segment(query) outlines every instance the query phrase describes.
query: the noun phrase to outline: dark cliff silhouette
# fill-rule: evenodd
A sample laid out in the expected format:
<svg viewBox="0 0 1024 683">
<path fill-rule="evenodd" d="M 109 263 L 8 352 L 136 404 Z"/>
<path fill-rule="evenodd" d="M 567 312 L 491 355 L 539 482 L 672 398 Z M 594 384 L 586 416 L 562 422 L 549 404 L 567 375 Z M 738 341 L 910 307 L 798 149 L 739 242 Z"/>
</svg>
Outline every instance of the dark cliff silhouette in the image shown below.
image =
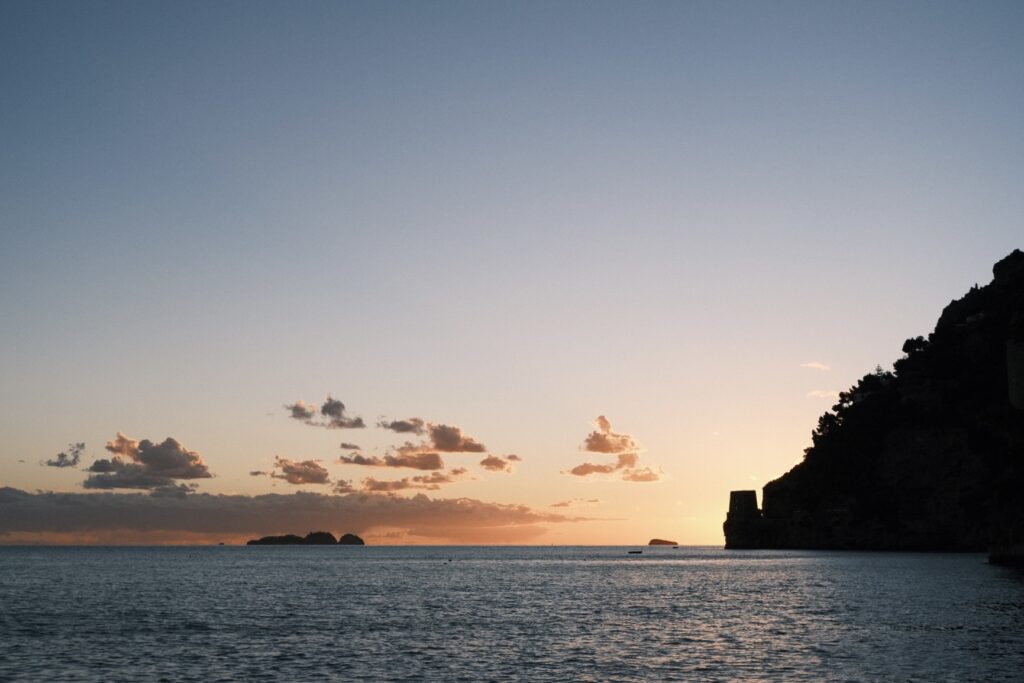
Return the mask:
<svg viewBox="0 0 1024 683">
<path fill-rule="evenodd" d="M 840 396 L 837 405 L 820 417 L 802 462 L 763 488 L 763 509 L 757 507 L 756 491 L 733 491 L 724 528 L 727 548 L 773 548 L 990 551 L 991 561 L 1024 562 L 1024 253 L 1017 250 L 993 266 L 994 280 L 986 286 L 974 288 L 944 309 L 931 335 L 907 340 L 892 373 L 877 368 Z"/>
<path fill-rule="evenodd" d="M 248 541 L 246 545 L 365 545 L 364 541 L 354 534 L 346 533 L 338 541 L 330 532 L 318 531 L 311 532 L 304 537 L 291 534 L 279 536 L 268 536 Z"/>
</svg>

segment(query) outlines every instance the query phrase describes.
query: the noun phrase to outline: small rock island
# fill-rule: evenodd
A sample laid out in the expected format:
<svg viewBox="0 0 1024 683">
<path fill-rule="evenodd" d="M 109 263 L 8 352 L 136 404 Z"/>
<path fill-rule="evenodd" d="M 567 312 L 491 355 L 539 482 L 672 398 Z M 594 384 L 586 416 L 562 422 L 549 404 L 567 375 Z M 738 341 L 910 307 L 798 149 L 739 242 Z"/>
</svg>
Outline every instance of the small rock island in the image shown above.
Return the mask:
<svg viewBox="0 0 1024 683">
<path fill-rule="evenodd" d="M 674 541 L 655 538 L 649 541 L 648 546 L 678 546 L 679 544 Z"/>
<path fill-rule="evenodd" d="M 346 533 L 337 541 L 331 532 L 320 531 L 308 533 L 304 538 L 293 534 L 277 536 L 268 536 L 247 541 L 247 545 L 366 545 L 362 538 L 354 534 Z"/>
<path fill-rule="evenodd" d="M 338 545 L 366 545 L 363 539 L 356 535 L 351 533 L 345 533 L 338 541 Z"/>
<path fill-rule="evenodd" d="M 944 308 L 931 335 L 907 339 L 891 373 L 879 367 L 838 396 L 837 404 L 820 417 L 802 461 L 787 473 L 765 485 L 760 508 L 756 491 L 732 491 L 724 528 L 726 548 L 906 550 L 921 551 L 988 551 L 991 563 L 1024 564 L 1024 390 L 1024 253 L 1018 249 L 994 265 L 992 283 L 972 289 Z"/>
</svg>

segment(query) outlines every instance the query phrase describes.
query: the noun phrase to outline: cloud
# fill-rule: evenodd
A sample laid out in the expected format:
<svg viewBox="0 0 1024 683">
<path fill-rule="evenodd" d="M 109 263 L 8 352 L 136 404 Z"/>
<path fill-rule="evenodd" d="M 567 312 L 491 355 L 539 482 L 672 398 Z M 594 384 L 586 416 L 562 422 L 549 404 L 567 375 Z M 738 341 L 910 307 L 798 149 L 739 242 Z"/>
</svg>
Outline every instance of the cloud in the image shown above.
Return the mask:
<svg viewBox="0 0 1024 683">
<path fill-rule="evenodd" d="M 576 476 L 589 476 L 595 474 L 609 474 L 622 471 L 622 481 L 639 482 L 657 481 L 661 476 L 649 468 L 638 469 L 639 454 L 640 446 L 631 435 L 613 432 L 611 422 L 602 415 L 595 420 L 596 430 L 591 432 L 584 440 L 583 449 L 589 452 L 611 454 L 617 455 L 616 462 L 606 464 L 585 462 L 570 469 L 567 473 Z"/>
<path fill-rule="evenodd" d="M 471 437 L 464 435 L 459 427 L 441 424 L 435 424 L 431 423 L 428 427 L 430 441 L 434 449 L 443 452 L 471 452 L 482 453 L 487 451 L 486 447 Z"/>
<path fill-rule="evenodd" d="M 363 479 L 363 491 L 369 492 L 386 493 L 394 492 L 415 488 L 408 478 L 404 478 L 399 480 L 380 480 L 370 477 Z M 420 488 L 428 488 L 426 487 L 417 487 Z"/>
<path fill-rule="evenodd" d="M 105 445 L 106 450 L 114 454 L 110 459 L 97 459 L 87 470 L 92 473 L 82 484 L 85 489 L 154 489 L 174 486 L 174 480 L 189 480 L 213 477 L 199 452 L 189 450 L 176 440 L 169 437 L 159 444 L 146 439 L 139 441 L 130 438 L 118 431 L 116 437 Z"/>
<path fill-rule="evenodd" d="M 354 493 L 356 490 L 350 481 L 344 480 L 337 480 L 332 489 L 334 493 L 339 495 L 343 494 Z"/>
<path fill-rule="evenodd" d="M 598 499 L 584 499 L 578 498 L 557 502 L 550 505 L 548 507 L 557 508 L 566 508 L 578 505 L 589 504 L 596 504 L 601 501 Z"/>
<path fill-rule="evenodd" d="M 800 364 L 800 368 L 805 368 L 822 371 L 831 371 L 831 367 L 829 365 L 819 361 L 811 361 L 804 363 Z"/>
<path fill-rule="evenodd" d="M 637 453 L 620 453 L 617 457 L 617 461 L 613 464 L 597 464 L 586 462 L 579 465 L 571 469 L 568 473 L 578 476 L 586 476 L 592 474 L 608 474 L 625 469 L 635 467 L 639 457 Z"/>
<path fill-rule="evenodd" d="M 361 417 L 349 417 L 345 415 L 345 405 L 340 401 L 332 398 L 329 394 L 320 408 L 320 414 L 326 418 L 326 422 L 323 426 L 329 429 L 341 429 L 364 428 L 365 424 Z"/>
<path fill-rule="evenodd" d="M 839 397 L 839 392 L 835 390 L 814 390 L 807 393 L 805 397 L 812 398 L 827 398 L 833 400 L 837 400 Z"/>
<path fill-rule="evenodd" d="M 377 422 L 377 426 L 397 433 L 410 433 L 418 435 L 424 434 L 426 430 L 424 419 L 413 417 L 406 420 L 395 420 L 390 422 L 383 418 Z"/>
<path fill-rule="evenodd" d="M 267 476 L 268 474 L 267 472 L 263 471 L 250 471 L 249 474 L 251 476 Z"/>
<path fill-rule="evenodd" d="M 396 454 L 386 454 L 383 458 L 378 456 L 364 456 L 360 454 L 341 455 L 338 459 L 337 463 L 374 467 L 388 467 L 409 468 L 423 470 L 439 470 L 444 468 L 444 463 L 439 453 L 422 451 L 414 448 L 406 451 L 401 450 Z"/>
<path fill-rule="evenodd" d="M 307 492 L 250 496 L 195 493 L 185 496 L 155 496 L 138 493 L 31 493 L 8 487 L 0 487 L 0 536 L 4 543 L 164 543 L 243 542 L 250 538 L 277 533 L 302 533 L 314 529 L 356 533 L 366 538 L 380 532 L 402 532 L 405 539 L 421 539 L 436 543 L 513 543 L 543 535 L 546 526 L 586 520 L 558 513 L 537 511 L 526 506 L 491 503 L 467 498 L 433 499 L 421 493 L 408 498 L 357 493 L 342 496 Z"/>
<path fill-rule="evenodd" d="M 399 480 L 380 480 L 370 477 L 363 479 L 363 490 L 369 492 L 394 492 L 409 489 L 418 489 L 437 490 L 444 484 L 453 483 L 467 473 L 466 468 L 456 468 L 446 474 L 441 472 L 434 472 L 430 474 L 403 478 Z"/>
<path fill-rule="evenodd" d="M 310 421 L 316 414 L 318 407 L 314 404 L 307 405 L 304 401 L 300 400 L 293 404 L 285 404 L 285 408 L 291 412 L 290 418 L 306 422 Z"/>
<path fill-rule="evenodd" d="M 373 466 L 408 467 L 430 470 L 442 469 L 444 465 L 440 453 L 486 453 L 486 447 L 471 437 L 464 434 L 459 427 L 441 424 L 426 423 L 424 428 L 428 436 L 427 442 L 416 443 L 406 442 L 384 457 L 359 458 L 352 456 L 344 456 L 338 461 L 344 464 L 359 464 Z M 424 424 L 419 418 L 411 418 L 405 421 L 379 422 L 382 427 L 391 429 L 391 425 L 400 422 L 404 425 L 395 431 L 414 431 L 405 429 L 405 423 L 419 429 L 416 424 Z"/>
<path fill-rule="evenodd" d="M 485 469 L 492 471 L 501 471 L 510 472 L 512 471 L 511 458 L 504 458 L 492 455 L 481 460 L 480 465 Z"/>
<path fill-rule="evenodd" d="M 150 472 L 143 466 L 135 463 L 125 462 L 117 458 L 98 460 L 86 471 L 93 472 L 82 484 L 83 488 L 90 489 L 154 489 L 174 486 L 174 479 Z"/>
<path fill-rule="evenodd" d="M 583 449 L 589 452 L 615 454 L 639 450 L 639 446 L 629 434 L 620 434 L 612 431 L 611 423 L 605 416 L 601 415 L 594 421 L 598 428 L 587 436 L 584 441 Z"/>
<path fill-rule="evenodd" d="M 339 400 L 335 399 L 328 395 L 318 411 L 316 404 L 308 404 L 300 399 L 293 404 L 285 404 L 285 408 L 290 412 L 290 417 L 311 426 L 321 427 L 329 429 L 348 429 L 365 428 L 365 423 L 361 417 L 351 417 L 347 415 L 345 405 Z M 322 419 L 315 419 L 318 412 Z"/>
<path fill-rule="evenodd" d="M 115 438 L 104 445 L 106 450 L 115 454 L 128 457 L 134 459 L 138 453 L 139 441 L 130 438 L 118 431 Z"/>
<path fill-rule="evenodd" d="M 506 456 L 509 461 L 515 462 L 519 462 L 523 461 L 521 457 L 515 454 L 510 454 Z"/>
<path fill-rule="evenodd" d="M 357 451 L 361 450 L 360 446 L 356 444 L 347 442 L 340 443 L 340 448 L 344 450 Z"/>
<path fill-rule="evenodd" d="M 617 469 L 636 467 L 639 457 L 637 453 L 633 452 L 631 453 L 621 453 L 616 457 L 618 458 Z"/>
<path fill-rule="evenodd" d="M 593 474 L 609 474 L 619 469 L 617 465 L 603 465 L 586 462 L 572 468 L 568 473 L 578 476 L 587 476 Z"/>
<path fill-rule="evenodd" d="M 275 470 L 269 475 L 273 478 L 284 480 L 291 484 L 329 484 L 329 472 L 316 460 L 294 461 L 275 455 Z"/>
<path fill-rule="evenodd" d="M 633 482 L 654 482 L 660 480 L 660 474 L 648 468 L 641 469 L 630 469 L 625 471 L 622 476 L 622 480 Z"/>
<path fill-rule="evenodd" d="M 86 447 L 84 442 L 75 443 L 69 444 L 67 450 L 59 453 L 53 458 L 48 460 L 43 463 L 47 466 L 60 468 L 73 467 L 78 465 Z"/>
</svg>

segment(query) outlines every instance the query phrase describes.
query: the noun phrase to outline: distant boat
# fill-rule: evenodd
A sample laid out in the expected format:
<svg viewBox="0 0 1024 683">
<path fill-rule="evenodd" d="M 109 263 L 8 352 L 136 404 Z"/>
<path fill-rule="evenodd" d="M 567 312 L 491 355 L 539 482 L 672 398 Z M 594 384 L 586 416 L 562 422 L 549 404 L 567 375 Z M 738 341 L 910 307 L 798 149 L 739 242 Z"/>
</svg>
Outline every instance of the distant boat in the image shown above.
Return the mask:
<svg viewBox="0 0 1024 683">
<path fill-rule="evenodd" d="M 641 550 L 633 550 L 631 551 L 627 551 L 629 555 L 630 554 L 641 554 L 644 552 Z"/>
</svg>

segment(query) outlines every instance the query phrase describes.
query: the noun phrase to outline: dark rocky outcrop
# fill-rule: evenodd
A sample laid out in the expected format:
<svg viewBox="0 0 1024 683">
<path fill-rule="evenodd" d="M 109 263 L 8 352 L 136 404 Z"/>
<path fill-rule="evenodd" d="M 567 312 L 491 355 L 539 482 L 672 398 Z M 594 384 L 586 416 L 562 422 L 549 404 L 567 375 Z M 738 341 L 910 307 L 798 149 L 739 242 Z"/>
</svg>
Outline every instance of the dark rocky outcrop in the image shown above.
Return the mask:
<svg viewBox="0 0 1024 683">
<path fill-rule="evenodd" d="M 347 533 L 342 536 L 338 542 L 338 544 L 343 545 L 365 545 L 363 539 L 356 535 L 351 533 Z"/>
<path fill-rule="evenodd" d="M 248 541 L 246 545 L 364 545 L 364 540 L 352 534 L 344 534 L 339 541 L 331 533 L 323 531 L 309 532 L 305 537 L 290 534 L 279 536 L 268 536 Z"/>
<path fill-rule="evenodd" d="M 733 491 L 724 528 L 727 548 L 788 548 L 989 551 L 992 561 L 1024 560 L 1024 254 L 1019 249 L 994 265 L 994 281 L 950 303 L 943 311 L 932 334 L 907 340 L 892 373 L 877 369 L 841 395 L 837 404 L 820 418 L 802 462 L 781 477 L 763 486 L 763 507 L 758 509 L 755 491 Z"/>
<path fill-rule="evenodd" d="M 304 538 L 293 534 L 288 534 L 279 536 L 268 536 L 248 541 L 246 545 L 306 545 Z"/>
<path fill-rule="evenodd" d="M 315 532 L 310 532 L 304 539 L 304 543 L 308 545 L 333 545 L 337 544 L 337 541 L 331 533 L 323 531 L 319 531 Z"/>
<path fill-rule="evenodd" d="M 678 546 L 679 544 L 674 541 L 654 538 L 649 541 L 648 546 Z"/>
</svg>

